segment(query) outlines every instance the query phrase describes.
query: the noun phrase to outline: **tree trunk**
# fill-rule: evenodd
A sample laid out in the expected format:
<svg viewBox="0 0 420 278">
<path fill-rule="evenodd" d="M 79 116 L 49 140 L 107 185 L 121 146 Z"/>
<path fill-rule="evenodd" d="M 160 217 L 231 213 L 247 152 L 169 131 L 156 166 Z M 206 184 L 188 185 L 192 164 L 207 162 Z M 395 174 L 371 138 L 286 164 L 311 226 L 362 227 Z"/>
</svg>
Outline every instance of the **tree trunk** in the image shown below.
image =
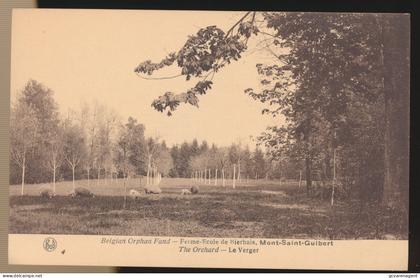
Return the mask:
<svg viewBox="0 0 420 278">
<path fill-rule="evenodd" d="M 331 206 L 335 205 L 334 204 L 335 187 L 336 179 L 336 150 L 334 147 L 333 158 L 333 180 L 332 184 L 331 201 Z"/>
<path fill-rule="evenodd" d="M 383 80 L 384 94 L 384 111 L 385 127 L 384 150 L 384 166 L 385 170 L 384 179 L 383 196 L 382 201 L 385 205 L 393 207 L 397 206 L 404 207 L 408 212 L 408 193 L 409 183 L 408 179 L 409 169 L 409 96 L 410 68 L 409 55 L 410 39 L 409 16 L 405 15 L 389 14 L 381 15 L 381 19 L 383 51 L 383 64 L 384 76 Z"/>
<path fill-rule="evenodd" d="M 157 169 L 158 168 L 154 167 L 154 171 L 153 175 L 154 179 L 154 185 L 157 185 Z"/>
<path fill-rule="evenodd" d="M 97 184 L 99 184 L 100 176 L 100 169 L 98 166 L 97 173 Z"/>
<path fill-rule="evenodd" d="M 56 191 L 56 166 L 54 163 L 53 170 L 53 192 L 55 195 Z"/>
<path fill-rule="evenodd" d="M 240 183 L 241 177 L 241 175 L 240 177 L 241 173 L 240 160 L 238 160 L 238 170 L 237 179 L 238 183 Z"/>
<path fill-rule="evenodd" d="M 126 209 L 127 197 L 127 191 L 126 180 L 126 176 L 127 176 L 124 172 L 124 178 L 123 176 L 124 182 L 123 180 L 124 184 L 124 196 L 123 209 Z"/>
<path fill-rule="evenodd" d="M 156 169 L 154 166 L 152 169 L 152 184 L 155 185 L 156 185 L 156 180 L 157 182 L 156 177 Z"/>
<path fill-rule="evenodd" d="M 25 175 L 26 161 L 26 157 L 24 154 L 22 164 L 22 172 L 21 189 L 21 196 L 23 196 L 24 192 Z"/>
<path fill-rule="evenodd" d="M 208 169 L 209 173 L 208 174 L 208 185 L 212 184 L 211 183 L 211 169 Z"/>
<path fill-rule="evenodd" d="M 325 149 L 324 165 L 325 169 L 324 173 L 324 177 L 326 180 L 330 180 L 331 176 L 331 165 L 330 158 L 331 160 L 330 154 L 328 148 Z"/>
<path fill-rule="evenodd" d="M 234 164 L 233 167 L 233 181 L 232 186 L 235 190 L 236 184 L 235 185 L 236 174 L 236 164 Z"/>
<path fill-rule="evenodd" d="M 215 170 L 215 174 L 214 185 L 217 186 L 217 167 Z"/>
<path fill-rule="evenodd" d="M 150 162 L 151 158 L 149 154 L 148 159 L 147 172 L 146 181 L 146 185 L 149 185 L 150 183 L 150 166 L 151 160 Z"/>
<path fill-rule="evenodd" d="M 300 169 L 299 174 L 299 183 L 298 187 L 300 188 L 301 186 L 302 176 L 302 172 Z"/>
<path fill-rule="evenodd" d="M 75 191 L 75 166 L 72 166 L 72 183 L 73 191 Z"/>
<path fill-rule="evenodd" d="M 207 184 L 210 184 L 211 178 L 211 171 L 212 170 L 208 169 L 208 175 Z"/>
<path fill-rule="evenodd" d="M 90 183 L 90 168 L 87 168 L 87 172 L 88 186 Z"/>
<path fill-rule="evenodd" d="M 312 162 L 311 159 L 308 157 L 305 158 L 306 181 L 307 195 L 310 195 L 311 190 L 312 186 L 312 175 L 311 171 L 312 165 L 311 166 Z"/>
<path fill-rule="evenodd" d="M 222 186 L 225 187 L 225 172 L 223 168 L 222 171 Z"/>
</svg>

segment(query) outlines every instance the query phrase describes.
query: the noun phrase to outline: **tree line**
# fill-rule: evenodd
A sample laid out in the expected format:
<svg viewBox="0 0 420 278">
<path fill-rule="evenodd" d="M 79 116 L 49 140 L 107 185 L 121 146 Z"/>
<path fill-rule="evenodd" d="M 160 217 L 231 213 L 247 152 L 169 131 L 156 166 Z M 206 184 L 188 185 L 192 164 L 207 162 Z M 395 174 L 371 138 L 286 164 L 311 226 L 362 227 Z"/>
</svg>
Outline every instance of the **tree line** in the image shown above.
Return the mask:
<svg viewBox="0 0 420 278">
<path fill-rule="evenodd" d="M 165 141 L 161 138 L 145 136 L 145 126 L 132 116 L 124 124 L 116 112 L 98 103 L 83 103 L 78 111 L 69 110 L 65 116 L 60 115 L 58 105 L 54 99 L 54 91 L 35 80 L 29 80 L 11 107 L 10 130 L 10 184 L 22 184 L 22 194 L 24 194 L 24 184 L 52 182 L 54 190 L 57 181 L 68 180 L 73 181 L 73 188 L 77 179 L 86 179 L 88 183 L 105 179 L 136 177 L 145 177 L 145 184 L 151 184 L 156 177 L 169 177 L 192 178 L 199 171 L 206 171 L 206 177 L 219 176 L 228 179 L 243 179 L 280 178 L 281 171 L 278 164 L 272 162 L 260 148 L 251 151 L 248 146 L 233 144 L 228 147 L 219 147 L 214 144 L 210 145 L 205 141 L 199 143 L 197 139 L 168 147 Z M 292 170 L 288 176 L 296 177 Z"/>
</svg>

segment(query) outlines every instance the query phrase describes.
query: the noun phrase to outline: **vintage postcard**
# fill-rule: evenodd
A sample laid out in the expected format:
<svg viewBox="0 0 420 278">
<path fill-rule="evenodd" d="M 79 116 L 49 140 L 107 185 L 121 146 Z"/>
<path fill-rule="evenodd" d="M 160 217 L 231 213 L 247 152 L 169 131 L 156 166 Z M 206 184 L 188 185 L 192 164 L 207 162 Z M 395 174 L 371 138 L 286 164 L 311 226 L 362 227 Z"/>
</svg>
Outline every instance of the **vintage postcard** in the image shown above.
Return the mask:
<svg viewBox="0 0 420 278">
<path fill-rule="evenodd" d="M 375 270 L 406 270 L 408 262 L 408 245 L 410 18 L 408 14 L 196 11 L 15 9 L 13 13 L 12 38 L 10 124 L 10 187 L 9 264 L 247 268 Z"/>
</svg>

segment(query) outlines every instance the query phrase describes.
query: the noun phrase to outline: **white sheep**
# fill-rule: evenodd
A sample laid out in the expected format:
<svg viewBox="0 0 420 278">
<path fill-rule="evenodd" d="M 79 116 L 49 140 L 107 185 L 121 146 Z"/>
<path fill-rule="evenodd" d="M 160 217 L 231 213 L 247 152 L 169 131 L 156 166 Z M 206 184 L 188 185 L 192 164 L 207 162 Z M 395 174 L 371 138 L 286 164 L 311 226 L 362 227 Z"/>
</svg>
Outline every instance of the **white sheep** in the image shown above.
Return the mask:
<svg viewBox="0 0 420 278">
<path fill-rule="evenodd" d="M 139 198 L 141 195 L 142 194 L 138 191 L 134 189 L 131 189 L 129 192 L 129 194 L 130 198 L 135 199 Z"/>
<path fill-rule="evenodd" d="M 181 195 L 190 195 L 191 193 L 191 191 L 187 189 L 182 189 L 181 191 Z"/>
</svg>

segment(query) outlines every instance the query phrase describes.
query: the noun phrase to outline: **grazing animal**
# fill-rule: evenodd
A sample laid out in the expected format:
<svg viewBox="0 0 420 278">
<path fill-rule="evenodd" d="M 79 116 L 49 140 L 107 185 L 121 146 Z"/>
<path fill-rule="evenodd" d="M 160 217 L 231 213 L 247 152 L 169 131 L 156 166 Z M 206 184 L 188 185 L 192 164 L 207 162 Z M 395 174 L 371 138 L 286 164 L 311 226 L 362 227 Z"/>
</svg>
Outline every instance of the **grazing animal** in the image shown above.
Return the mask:
<svg viewBox="0 0 420 278">
<path fill-rule="evenodd" d="M 158 194 L 162 193 L 162 190 L 157 186 L 153 186 L 153 185 L 151 186 L 146 186 L 144 189 L 146 194 Z"/>
<path fill-rule="evenodd" d="M 41 196 L 39 197 L 47 198 L 51 198 L 55 196 L 52 190 L 50 189 L 45 189 L 47 188 L 43 189 L 42 189 L 39 194 Z"/>
<path fill-rule="evenodd" d="M 187 189 L 182 189 L 181 191 L 181 195 L 190 195 L 191 193 L 191 191 Z"/>
<path fill-rule="evenodd" d="M 74 198 L 75 197 L 90 197 L 94 198 L 95 196 L 89 189 L 81 187 L 76 187 L 74 191 L 72 191 L 69 195 Z"/>
<path fill-rule="evenodd" d="M 190 190 L 192 194 L 197 194 L 199 191 L 199 187 L 195 185 L 193 185 Z"/>
<path fill-rule="evenodd" d="M 131 189 L 129 192 L 129 194 L 130 198 L 135 199 L 139 198 L 141 195 L 142 194 L 138 191 L 134 189 Z"/>
</svg>

